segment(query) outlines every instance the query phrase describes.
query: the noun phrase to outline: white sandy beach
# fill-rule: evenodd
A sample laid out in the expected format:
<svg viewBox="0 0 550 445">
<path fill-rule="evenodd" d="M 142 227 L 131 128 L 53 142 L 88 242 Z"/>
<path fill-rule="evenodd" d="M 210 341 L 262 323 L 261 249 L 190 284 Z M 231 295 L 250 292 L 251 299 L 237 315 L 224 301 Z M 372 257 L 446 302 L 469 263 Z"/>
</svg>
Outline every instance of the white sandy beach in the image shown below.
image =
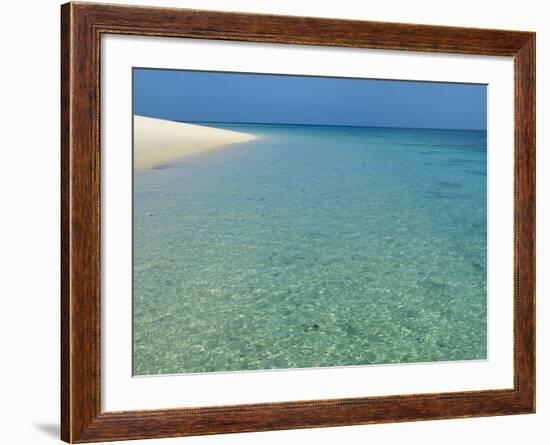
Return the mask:
<svg viewBox="0 0 550 445">
<path fill-rule="evenodd" d="M 200 125 L 177 122 L 134 115 L 134 169 L 145 169 L 169 163 L 185 157 L 222 148 L 230 144 L 246 142 L 255 139 L 255 135 Z"/>
</svg>

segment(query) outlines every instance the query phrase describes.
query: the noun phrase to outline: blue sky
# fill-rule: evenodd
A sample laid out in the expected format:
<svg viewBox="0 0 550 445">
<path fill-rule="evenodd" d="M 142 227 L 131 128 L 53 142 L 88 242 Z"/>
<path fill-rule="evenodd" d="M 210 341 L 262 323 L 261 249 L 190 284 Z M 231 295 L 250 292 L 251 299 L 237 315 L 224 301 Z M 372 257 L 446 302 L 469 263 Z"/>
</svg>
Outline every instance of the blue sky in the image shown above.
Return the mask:
<svg viewBox="0 0 550 445">
<path fill-rule="evenodd" d="M 134 114 L 179 121 L 299 124 L 462 129 L 486 129 L 487 94 L 485 85 L 357 79 L 191 71 L 146 69 L 135 68 L 133 72 L 134 90 Z"/>
</svg>

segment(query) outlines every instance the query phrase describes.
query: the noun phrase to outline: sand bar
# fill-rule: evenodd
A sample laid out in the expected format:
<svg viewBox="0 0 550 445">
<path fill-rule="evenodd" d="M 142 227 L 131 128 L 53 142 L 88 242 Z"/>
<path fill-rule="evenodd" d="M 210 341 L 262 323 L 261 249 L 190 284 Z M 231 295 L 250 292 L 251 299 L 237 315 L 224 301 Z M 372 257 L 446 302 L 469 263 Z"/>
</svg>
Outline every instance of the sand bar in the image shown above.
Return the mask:
<svg viewBox="0 0 550 445">
<path fill-rule="evenodd" d="M 145 169 L 170 163 L 188 156 L 202 153 L 222 148 L 230 144 L 241 143 L 256 139 L 255 135 L 200 125 L 177 122 L 134 115 L 134 169 Z"/>
</svg>

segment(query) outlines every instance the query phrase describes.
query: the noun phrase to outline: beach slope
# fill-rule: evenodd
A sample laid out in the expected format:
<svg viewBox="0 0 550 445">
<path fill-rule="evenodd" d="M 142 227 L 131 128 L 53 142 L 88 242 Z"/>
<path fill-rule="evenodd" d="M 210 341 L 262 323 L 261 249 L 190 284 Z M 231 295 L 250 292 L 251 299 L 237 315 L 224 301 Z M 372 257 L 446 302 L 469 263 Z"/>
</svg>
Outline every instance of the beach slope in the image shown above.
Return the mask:
<svg viewBox="0 0 550 445">
<path fill-rule="evenodd" d="M 202 153 L 222 148 L 230 144 L 247 142 L 256 138 L 254 135 L 200 125 L 177 122 L 134 115 L 134 169 L 138 170 L 163 165 L 188 156 Z"/>
</svg>

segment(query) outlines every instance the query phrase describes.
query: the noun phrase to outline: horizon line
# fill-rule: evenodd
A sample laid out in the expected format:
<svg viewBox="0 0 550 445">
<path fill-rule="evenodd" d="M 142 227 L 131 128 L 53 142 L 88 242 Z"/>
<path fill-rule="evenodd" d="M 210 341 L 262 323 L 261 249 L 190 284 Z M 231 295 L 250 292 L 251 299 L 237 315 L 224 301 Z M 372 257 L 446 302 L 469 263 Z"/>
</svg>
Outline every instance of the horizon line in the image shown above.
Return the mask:
<svg viewBox="0 0 550 445">
<path fill-rule="evenodd" d="M 352 125 L 320 124 L 288 123 L 262 122 L 249 122 L 227 121 L 213 121 L 193 120 L 165 119 L 165 120 L 182 123 L 204 124 L 251 125 L 270 125 L 274 126 L 278 125 L 295 126 L 324 127 L 334 127 L 357 128 L 387 128 L 402 129 L 435 130 L 466 131 L 478 131 L 487 132 L 487 129 L 471 128 L 453 128 L 431 127 L 414 127 L 392 126 L 370 125 Z M 150 118 L 163 119 L 158 117 L 141 115 L 133 113 L 135 116 L 150 117 Z"/>
<path fill-rule="evenodd" d="M 248 125 L 273 125 L 300 126 L 323 127 L 334 127 L 357 128 L 383 128 L 406 129 L 431 130 L 440 130 L 463 131 L 487 131 L 487 129 L 465 128 L 453 128 L 431 127 L 412 127 L 392 126 L 370 125 L 353 125 L 321 124 L 288 123 L 257 122 L 215 121 L 202 121 L 180 120 L 174 120 L 175 122 L 186 123 L 193 123 L 198 124 L 202 123 L 209 124 Z"/>
</svg>

